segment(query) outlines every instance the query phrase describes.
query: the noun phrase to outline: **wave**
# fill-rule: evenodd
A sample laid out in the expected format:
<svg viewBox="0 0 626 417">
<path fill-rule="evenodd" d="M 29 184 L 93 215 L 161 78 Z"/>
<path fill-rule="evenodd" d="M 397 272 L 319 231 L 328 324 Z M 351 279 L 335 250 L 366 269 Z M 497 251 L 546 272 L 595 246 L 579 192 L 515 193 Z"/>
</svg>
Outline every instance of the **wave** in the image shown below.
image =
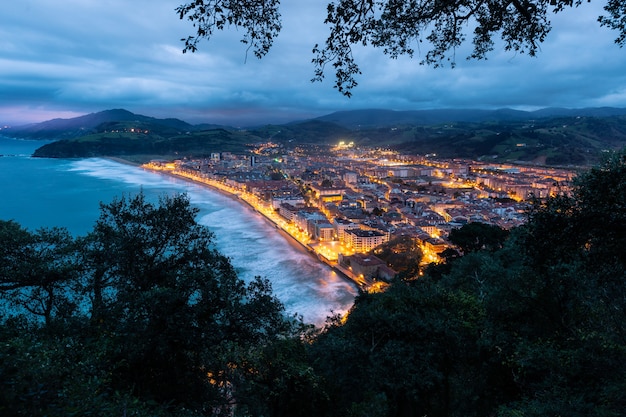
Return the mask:
<svg viewBox="0 0 626 417">
<path fill-rule="evenodd" d="M 185 192 L 189 197 L 191 204 L 199 209 L 198 222 L 208 227 L 216 235 L 216 249 L 230 258 L 241 279 L 248 282 L 256 276 L 267 278 L 272 284 L 273 292 L 285 305 L 288 313 L 302 315 L 305 321 L 320 325 L 333 313 L 344 313 L 352 304 L 357 291 L 354 285 L 336 274 L 333 270 L 293 244 L 280 234 L 258 213 L 241 203 L 207 187 L 163 174 L 101 158 L 91 158 L 72 161 L 67 168 L 69 171 L 103 180 L 122 182 L 142 189 L 147 198 L 156 199 L 159 195 Z"/>
</svg>

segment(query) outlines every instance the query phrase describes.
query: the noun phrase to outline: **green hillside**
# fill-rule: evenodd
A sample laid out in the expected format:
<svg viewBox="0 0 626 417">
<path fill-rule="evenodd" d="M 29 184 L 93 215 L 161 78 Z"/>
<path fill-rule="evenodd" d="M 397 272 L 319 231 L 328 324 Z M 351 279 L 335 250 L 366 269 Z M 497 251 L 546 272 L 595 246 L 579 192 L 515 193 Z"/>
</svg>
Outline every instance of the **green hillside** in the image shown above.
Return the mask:
<svg viewBox="0 0 626 417">
<path fill-rule="evenodd" d="M 406 154 L 435 154 L 443 158 L 464 158 L 490 160 L 501 162 L 528 162 L 551 165 L 589 165 L 599 162 L 604 151 L 624 148 L 626 144 L 626 115 L 612 115 L 611 109 L 593 112 L 589 109 L 591 116 L 578 112 L 566 116 L 550 114 L 547 109 L 540 113 L 530 113 L 505 111 L 493 112 L 445 112 L 409 114 L 399 117 L 398 112 L 376 110 L 336 113 L 328 117 L 281 125 L 267 125 L 247 130 L 211 125 L 194 126 L 176 119 L 156 119 L 120 110 L 108 111 L 67 120 L 55 120 L 8 132 L 17 137 L 31 138 L 38 137 L 56 138 L 61 140 L 41 147 L 34 154 L 39 157 L 72 157 L 117 156 L 139 160 L 156 157 L 171 158 L 206 156 L 212 152 L 244 152 L 248 144 L 271 140 L 288 148 L 303 144 L 332 144 L 342 141 L 352 141 L 361 146 L 392 148 Z M 466 119 L 461 121 L 432 124 L 429 120 L 445 120 L 446 117 Z M 370 127 L 360 123 L 366 115 L 370 121 Z"/>
<path fill-rule="evenodd" d="M 553 165 L 589 165 L 597 162 L 604 151 L 620 149 L 626 145 L 626 116 L 615 116 L 606 118 L 586 117 L 547 118 L 534 121 L 469 123 L 465 122 L 428 126 L 419 126 L 409 125 L 356 132 L 353 138 L 358 144 L 372 146 L 386 146 L 407 154 L 434 154 L 446 158 L 458 158 L 489 159 L 502 162 L 522 161 Z"/>
<path fill-rule="evenodd" d="M 212 152 L 244 152 L 247 144 L 260 139 L 246 132 L 217 129 L 200 131 L 180 132 L 172 128 L 124 122 L 115 124 L 114 129 L 109 129 L 96 133 L 72 139 L 65 139 L 42 146 L 35 151 L 34 156 L 39 157 L 86 157 L 103 156 L 136 157 L 131 159 L 145 160 L 155 156 L 177 158 L 184 157 L 200 157 L 207 156 Z"/>
</svg>

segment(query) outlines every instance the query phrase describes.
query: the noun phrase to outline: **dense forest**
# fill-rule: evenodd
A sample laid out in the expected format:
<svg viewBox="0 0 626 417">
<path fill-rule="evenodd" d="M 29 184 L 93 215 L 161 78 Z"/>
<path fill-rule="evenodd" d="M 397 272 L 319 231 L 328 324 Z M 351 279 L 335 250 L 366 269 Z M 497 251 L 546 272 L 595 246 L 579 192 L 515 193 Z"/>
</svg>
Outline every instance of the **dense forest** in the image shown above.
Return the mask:
<svg viewBox="0 0 626 417">
<path fill-rule="evenodd" d="M 0 326 L 0 414 L 8 416 L 358 416 L 503 416 L 623 416 L 626 404 L 626 150 L 578 176 L 571 192 L 531 204 L 526 225 L 486 241 L 484 227 L 460 230 L 455 238 L 464 248 L 442 264 L 431 264 L 418 276 L 397 277 L 383 293 L 360 293 L 346 317 L 331 317 L 322 330 L 285 315 L 283 305 L 273 296 L 270 283 L 260 277 L 247 285 L 238 278 L 229 261 L 212 247 L 213 234 L 195 221 L 196 212 L 185 195 L 162 198 L 158 204 L 147 203 L 143 196 L 125 196 L 101 206 L 101 215 L 88 235 L 75 238 L 62 228 L 27 230 L 13 221 L 0 221 L 0 294 L 3 305 Z"/>
</svg>

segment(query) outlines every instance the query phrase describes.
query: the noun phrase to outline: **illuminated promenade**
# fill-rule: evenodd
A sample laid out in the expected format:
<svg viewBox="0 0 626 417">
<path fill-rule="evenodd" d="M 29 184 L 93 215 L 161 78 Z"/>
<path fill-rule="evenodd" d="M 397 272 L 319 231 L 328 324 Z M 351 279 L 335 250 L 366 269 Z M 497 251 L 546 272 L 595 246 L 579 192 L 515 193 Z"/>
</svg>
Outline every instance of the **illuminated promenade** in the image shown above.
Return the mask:
<svg viewBox="0 0 626 417">
<path fill-rule="evenodd" d="M 174 164 L 159 164 L 147 163 L 140 167 L 148 170 L 171 175 L 205 185 L 245 203 L 262 215 L 275 226 L 278 232 L 299 245 L 320 261 L 329 266 L 355 283 L 363 290 L 372 290 L 375 282 L 362 276 L 358 276 L 337 263 L 340 254 L 347 255 L 355 253 L 338 241 L 327 242 L 320 242 L 312 241 L 307 234 L 288 222 L 275 211 L 269 203 L 248 192 L 233 188 L 223 182 L 199 175 L 192 171 L 177 169 Z"/>
</svg>

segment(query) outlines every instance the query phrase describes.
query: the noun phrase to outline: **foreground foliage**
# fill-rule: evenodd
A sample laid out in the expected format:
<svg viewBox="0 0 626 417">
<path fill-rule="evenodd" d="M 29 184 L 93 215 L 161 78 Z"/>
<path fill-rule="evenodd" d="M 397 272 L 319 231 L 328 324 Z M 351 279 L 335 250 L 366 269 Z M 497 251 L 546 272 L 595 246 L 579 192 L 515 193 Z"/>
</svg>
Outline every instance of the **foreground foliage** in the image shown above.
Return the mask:
<svg viewBox="0 0 626 417">
<path fill-rule="evenodd" d="M 424 416 L 621 416 L 626 408 L 626 255 L 626 151 L 578 177 L 572 192 L 535 203 L 529 210 L 527 224 L 505 235 L 485 227 L 468 228 L 457 236 L 466 255 L 448 257 L 448 265 L 429 268 L 421 279 L 397 280 L 383 293 L 359 295 L 347 317 L 333 317 L 319 334 L 283 316 L 282 306 L 272 295 L 268 282 L 258 279 L 247 286 L 237 279 L 227 259 L 210 248 L 212 235 L 193 221 L 194 211 L 183 196 L 164 200 L 158 208 L 140 197 L 115 201 L 105 207 L 90 236 L 74 240 L 58 229 L 29 232 L 12 222 L 0 222 L 0 290 L 15 314 L 5 314 L 0 329 L 0 412 L 4 415 L 55 416 L 76 414 L 158 416 Z"/>
<path fill-rule="evenodd" d="M 31 233 L 10 222 L 0 223 L 0 254 L 3 266 L 0 277 L 7 314 L 1 330 L 4 342 L 0 356 L 0 379 L 4 384 L 0 398 L 0 411 L 5 415 L 65 415 L 87 411 L 99 415 L 124 415 L 128 412 L 149 415 L 162 413 L 210 415 L 227 414 L 235 404 L 234 391 L 244 390 L 249 379 L 242 370 L 257 365 L 257 351 L 299 335 L 299 324 L 285 317 L 282 304 L 272 295 L 270 283 L 259 278 L 247 285 L 238 278 L 229 260 L 213 248 L 211 232 L 195 222 L 196 209 L 191 208 L 185 196 L 165 197 L 155 206 L 140 195 L 133 198 L 122 198 L 102 207 L 101 214 L 90 235 L 74 239 L 61 229 L 41 230 Z"/>
<path fill-rule="evenodd" d="M 393 59 L 405 54 L 411 57 L 424 51 L 419 63 L 438 67 L 446 64 L 455 65 L 457 50 L 470 39 L 473 49 L 467 58 L 484 60 L 494 48 L 499 37 L 503 49 L 534 56 L 551 30 L 550 15 L 584 4 L 582 0 L 522 0 L 500 1 L 472 0 L 440 1 L 424 0 L 337 0 L 327 3 L 325 23 L 329 28 L 329 34 L 323 46 L 313 46 L 315 73 L 313 81 L 323 80 L 327 66 L 333 66 L 336 90 L 349 97 L 357 83 L 355 77 L 361 72 L 352 49 L 359 46 L 379 48 Z M 197 0 L 180 5 L 176 10 L 180 18 L 189 20 L 194 28 L 194 34 L 181 40 L 185 42 L 184 51 L 196 52 L 200 41 L 205 38 L 210 39 L 215 31 L 231 27 L 242 30 L 243 35 L 241 41 L 260 59 L 268 53 L 282 28 L 279 0 Z M 626 6 L 618 0 L 606 0 L 604 8 L 606 14 L 598 18 L 600 24 L 617 31 L 616 43 L 622 46 L 626 43 Z"/>
<path fill-rule="evenodd" d="M 466 246 L 466 256 L 451 259 L 446 268 L 430 268 L 426 277 L 408 282 L 395 282 L 384 294 L 364 294 L 358 298 L 346 321 L 334 321 L 310 348 L 316 369 L 328 385 L 334 408 L 329 415 L 378 416 L 621 416 L 626 408 L 625 382 L 626 368 L 626 267 L 624 254 L 626 215 L 626 153 L 622 153 L 579 177 L 571 195 L 562 195 L 533 205 L 527 225 L 516 230 L 504 242 L 499 235 L 491 244 L 491 230 L 481 227 L 474 231 L 475 238 L 469 239 L 470 229 L 455 237 Z"/>
</svg>

